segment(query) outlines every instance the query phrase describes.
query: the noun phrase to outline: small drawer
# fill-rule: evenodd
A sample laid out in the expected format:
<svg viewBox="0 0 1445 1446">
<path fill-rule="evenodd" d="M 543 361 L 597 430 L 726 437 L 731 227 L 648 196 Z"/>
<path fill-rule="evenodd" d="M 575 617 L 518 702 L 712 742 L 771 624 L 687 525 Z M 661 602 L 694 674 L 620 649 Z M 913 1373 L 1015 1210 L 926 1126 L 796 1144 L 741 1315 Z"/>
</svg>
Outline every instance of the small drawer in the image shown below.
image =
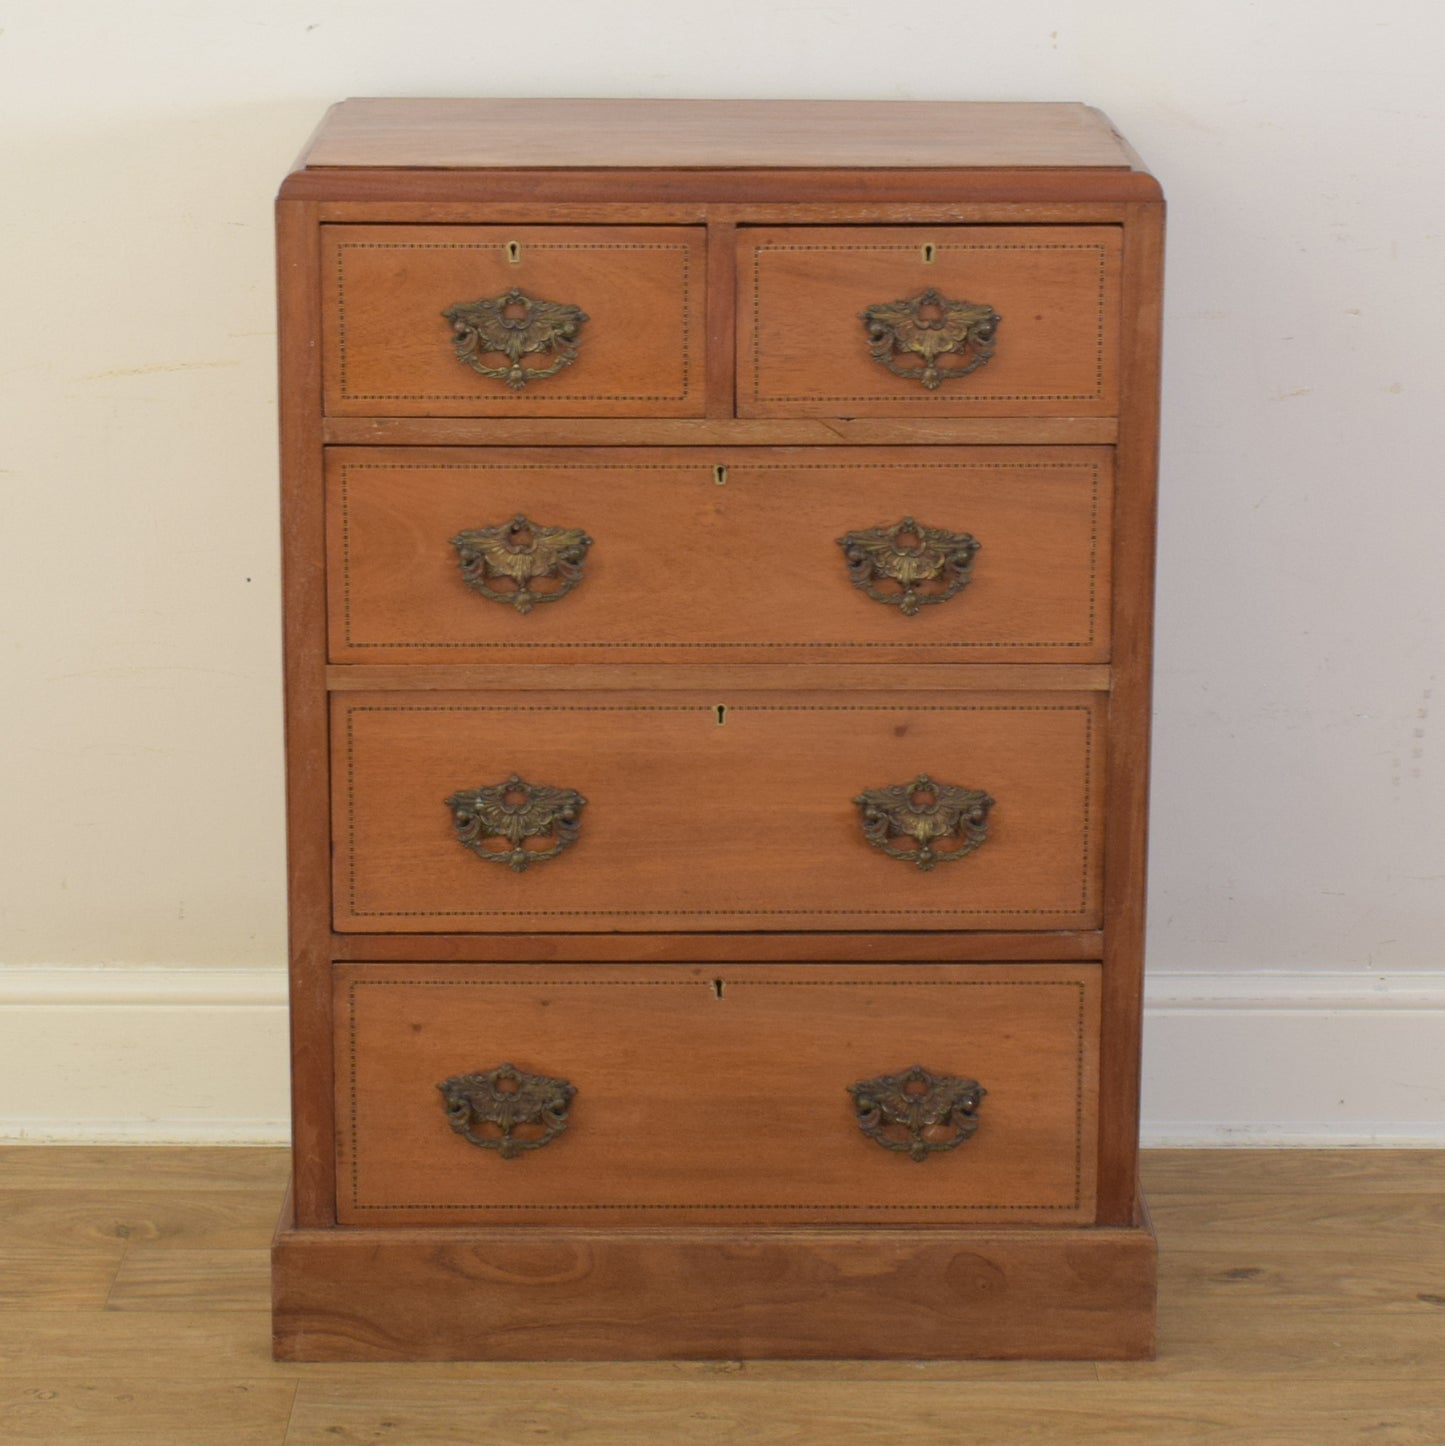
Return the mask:
<svg viewBox="0 0 1445 1446">
<path fill-rule="evenodd" d="M 1121 231 L 1118 227 L 942 227 L 745 229 L 739 233 L 738 414 L 753 417 L 816 415 L 897 416 L 1111 415 L 1116 411 Z"/>
<path fill-rule="evenodd" d="M 1095 1188 L 1099 967 L 1095 965 L 517 966 L 352 964 L 335 967 L 339 1221 L 344 1224 L 767 1223 L 950 1223 L 1005 1219 L 1063 1225 L 1092 1219 Z"/>
<path fill-rule="evenodd" d="M 325 410 L 334 415 L 698 416 L 703 412 L 704 364 L 705 229 L 698 227 L 331 226 L 322 227 L 323 326 Z"/>
<path fill-rule="evenodd" d="M 333 697 L 334 900 L 336 928 L 350 932 L 813 929 L 1090 928 L 1099 925 L 1104 727 L 1101 694 L 762 693 L 714 696 L 680 693 L 354 693 Z"/>
<path fill-rule="evenodd" d="M 550 450 L 331 449 L 327 463 L 331 657 L 337 662 L 848 662 L 1094 662 L 1108 659 L 1112 452 L 1104 448 L 940 448 L 782 451 L 756 449 Z"/>
</svg>

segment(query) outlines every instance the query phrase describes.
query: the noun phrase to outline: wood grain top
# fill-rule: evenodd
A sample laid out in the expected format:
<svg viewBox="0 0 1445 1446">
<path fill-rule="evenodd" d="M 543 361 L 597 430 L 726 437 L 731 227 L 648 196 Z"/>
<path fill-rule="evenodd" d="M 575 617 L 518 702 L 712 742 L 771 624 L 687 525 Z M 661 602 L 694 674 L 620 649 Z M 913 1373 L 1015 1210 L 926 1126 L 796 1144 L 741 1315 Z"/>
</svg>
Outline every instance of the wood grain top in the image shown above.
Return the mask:
<svg viewBox="0 0 1445 1446">
<path fill-rule="evenodd" d="M 1138 169 L 1136 159 L 1101 112 L 1079 103 L 830 101 L 459 99 L 368 98 L 344 100 L 329 111 L 298 163 L 298 169 L 382 167 L 452 169 L 481 168 L 734 169 L 801 168 L 1065 168 Z"/>
</svg>

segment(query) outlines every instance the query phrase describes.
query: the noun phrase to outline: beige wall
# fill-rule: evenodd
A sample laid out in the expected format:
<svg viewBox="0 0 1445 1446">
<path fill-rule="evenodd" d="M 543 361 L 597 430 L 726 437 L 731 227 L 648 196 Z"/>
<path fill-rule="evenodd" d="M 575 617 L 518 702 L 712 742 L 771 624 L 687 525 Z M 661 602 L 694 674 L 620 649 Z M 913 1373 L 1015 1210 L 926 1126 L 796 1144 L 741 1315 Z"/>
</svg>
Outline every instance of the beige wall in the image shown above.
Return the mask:
<svg viewBox="0 0 1445 1446">
<path fill-rule="evenodd" d="M 1177 6 L 1142 0 L 891 6 L 872 1 L 553 0 L 546 6 L 194 0 L 0 0 L 0 178 L 3 182 L 0 472 L 5 714 L 0 969 L 98 966 L 276 969 L 284 952 L 269 200 L 281 173 L 328 101 L 346 94 L 710 95 L 1088 99 L 1109 111 L 1165 181 L 1171 205 L 1152 949 L 1154 969 L 1228 976 L 1239 998 L 1261 970 L 1354 977 L 1435 972 L 1445 923 L 1445 800 L 1435 730 L 1445 602 L 1440 416 L 1445 396 L 1445 118 L 1437 74 L 1445 12 L 1423 1 L 1248 0 Z M 1185 1098 L 1184 1053 L 1171 1045 L 1153 1068 L 1155 1099 Z M 73 1035 L 77 1059 L 95 1058 L 119 1026 L 109 1016 Z M 0 985 L 0 1029 L 26 1039 L 29 1004 Z M 1413 1080 L 1418 1043 L 1395 1069 Z M 1270 1119 L 1268 1097 L 1238 1106 Z"/>
</svg>

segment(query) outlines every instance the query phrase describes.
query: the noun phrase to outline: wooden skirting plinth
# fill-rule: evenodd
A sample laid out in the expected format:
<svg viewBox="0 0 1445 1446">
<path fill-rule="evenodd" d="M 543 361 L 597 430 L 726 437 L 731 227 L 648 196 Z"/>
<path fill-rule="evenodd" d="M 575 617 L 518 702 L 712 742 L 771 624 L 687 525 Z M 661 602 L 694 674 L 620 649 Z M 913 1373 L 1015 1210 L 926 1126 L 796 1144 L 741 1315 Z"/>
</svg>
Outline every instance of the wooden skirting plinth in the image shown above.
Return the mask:
<svg viewBox="0 0 1445 1446">
<path fill-rule="evenodd" d="M 608 1230 L 544 1228 L 474 1229 L 296 1229 L 284 1215 L 273 1248 L 275 1355 L 289 1361 L 804 1358 L 964 1359 L 969 1358 L 1134 1359 L 1153 1356 L 1156 1242 L 1146 1214 L 1129 1228 L 940 1229 L 846 1228 Z"/>
</svg>

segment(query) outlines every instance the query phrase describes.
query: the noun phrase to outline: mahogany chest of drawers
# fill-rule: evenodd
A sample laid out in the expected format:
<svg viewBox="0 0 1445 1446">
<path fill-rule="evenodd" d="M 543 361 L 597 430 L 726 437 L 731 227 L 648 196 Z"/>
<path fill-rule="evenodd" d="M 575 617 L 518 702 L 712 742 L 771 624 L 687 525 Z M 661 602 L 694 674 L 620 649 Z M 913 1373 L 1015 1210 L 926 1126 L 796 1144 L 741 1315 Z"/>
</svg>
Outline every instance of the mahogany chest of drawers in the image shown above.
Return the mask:
<svg viewBox="0 0 1445 1446">
<path fill-rule="evenodd" d="M 1100 114 L 1077 105 L 353 100 L 332 110 L 280 192 L 279 222 L 294 1090 L 294 1185 L 274 1250 L 276 1353 L 292 1359 L 789 1356 L 1140 1356 L 1153 1350 L 1154 1251 L 1136 1170 L 1162 205 L 1157 185 Z"/>
</svg>

